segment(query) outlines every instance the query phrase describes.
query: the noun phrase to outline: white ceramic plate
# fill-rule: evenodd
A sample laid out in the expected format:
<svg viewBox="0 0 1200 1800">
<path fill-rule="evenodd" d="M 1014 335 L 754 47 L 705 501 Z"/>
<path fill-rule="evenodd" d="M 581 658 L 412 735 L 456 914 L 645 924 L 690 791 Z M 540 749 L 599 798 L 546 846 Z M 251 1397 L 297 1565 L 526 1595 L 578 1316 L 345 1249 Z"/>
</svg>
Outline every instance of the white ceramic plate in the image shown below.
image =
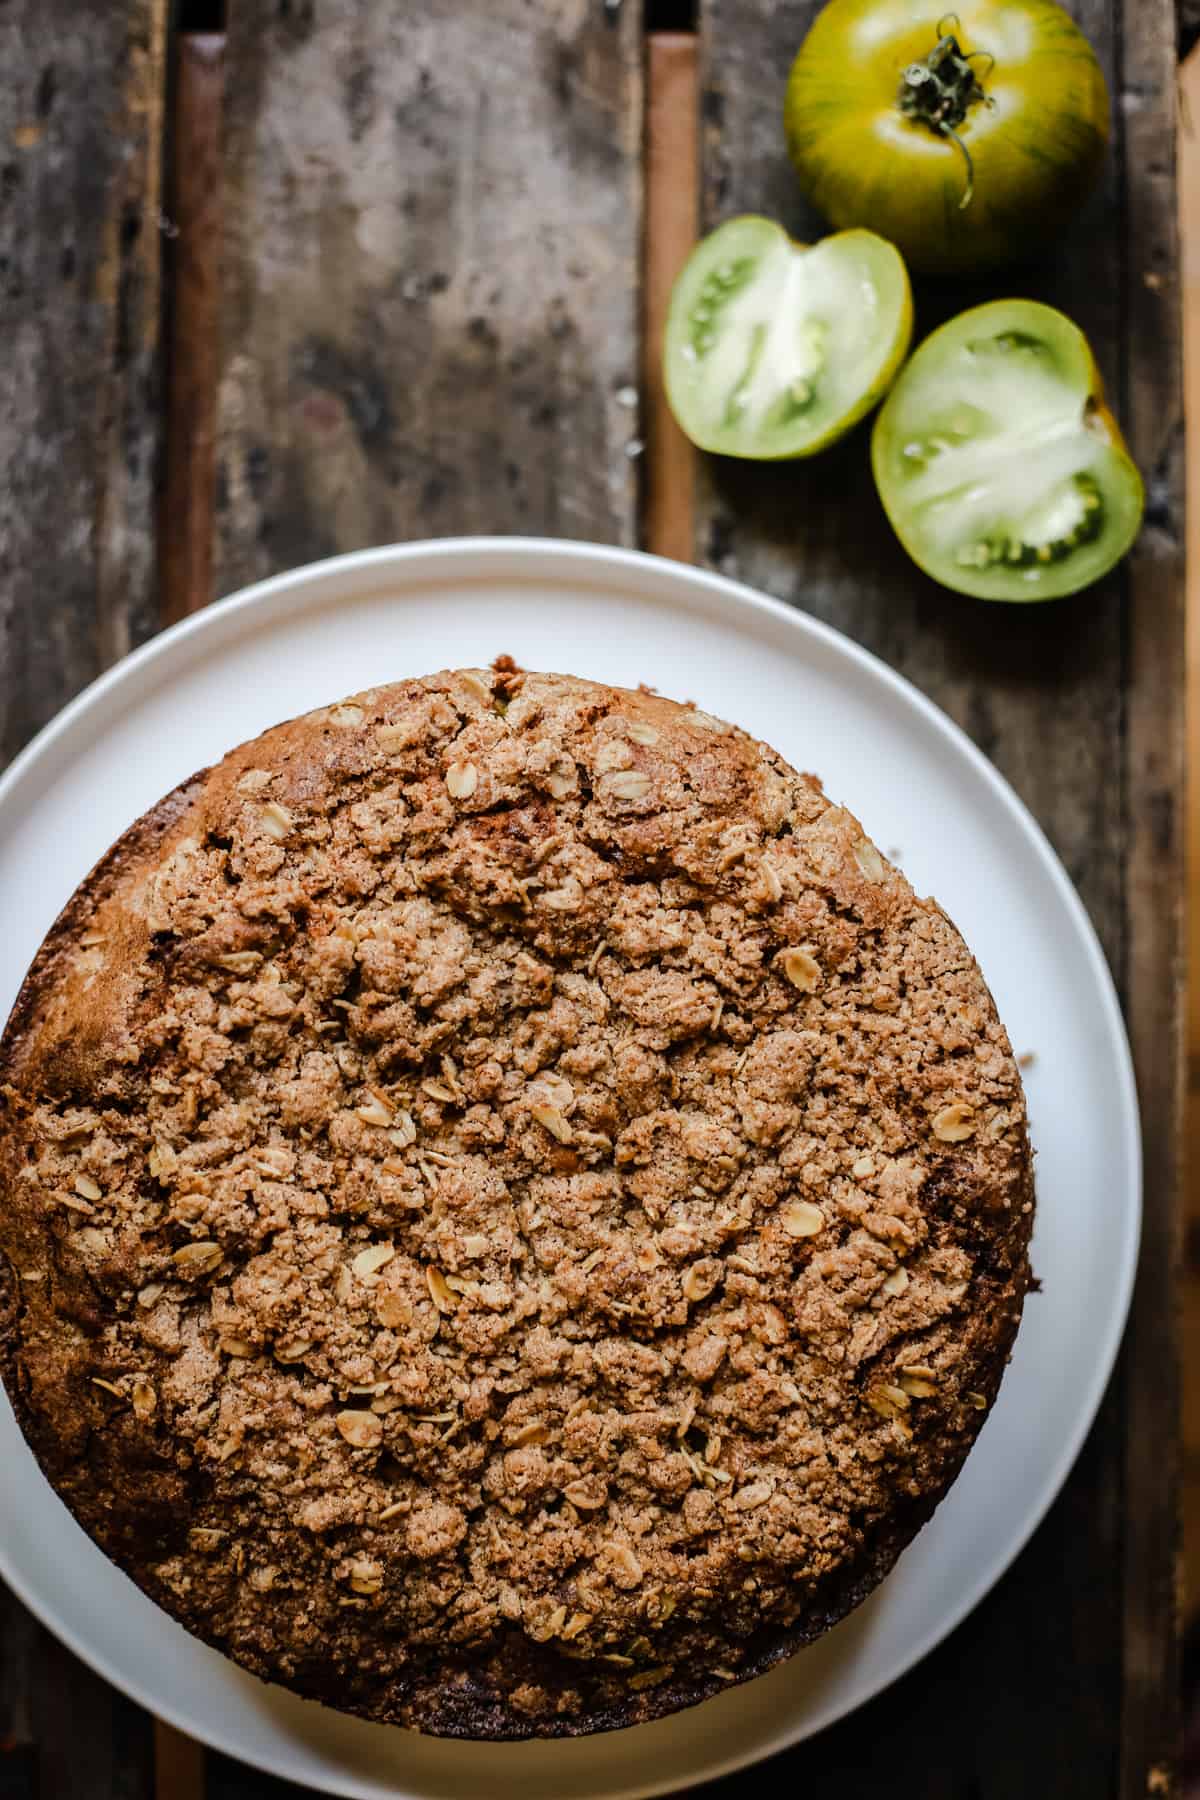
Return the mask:
<svg viewBox="0 0 1200 1800">
<path fill-rule="evenodd" d="M 131 820 L 177 782 L 267 725 L 376 682 L 513 655 L 523 664 L 633 685 L 643 681 L 749 727 L 801 768 L 816 770 L 923 891 L 936 893 L 976 951 L 1018 1052 L 1036 1052 L 1028 1080 L 1040 1199 L 1034 1254 L 1044 1291 L 1032 1299 L 999 1401 L 950 1497 L 873 1598 L 822 1642 L 766 1676 L 674 1719 L 582 1741 L 494 1746 L 442 1742 L 352 1720 L 259 1683 L 189 1637 L 106 1561 L 46 1486 L 4 1403 L 0 1415 L 0 1570 L 40 1619 L 109 1680 L 182 1730 L 272 1773 L 340 1795 L 410 1800 L 619 1800 L 694 1784 L 792 1744 L 840 1717 L 908 1669 L 963 1618 L 1019 1552 L 1062 1483 L 1092 1419 L 1115 1354 L 1130 1294 L 1139 1230 L 1140 1145 L 1132 1070 L 1115 995 L 1095 937 L 1064 872 L 1029 814 L 969 741 L 916 691 L 850 642 L 806 617 L 720 578 L 632 553 L 530 539 L 471 540 L 378 549 L 313 566 L 251 588 L 161 636 L 86 690 L 27 750 L 0 785 L 0 1011 L 6 1012 L 44 932 L 78 881 Z"/>
</svg>

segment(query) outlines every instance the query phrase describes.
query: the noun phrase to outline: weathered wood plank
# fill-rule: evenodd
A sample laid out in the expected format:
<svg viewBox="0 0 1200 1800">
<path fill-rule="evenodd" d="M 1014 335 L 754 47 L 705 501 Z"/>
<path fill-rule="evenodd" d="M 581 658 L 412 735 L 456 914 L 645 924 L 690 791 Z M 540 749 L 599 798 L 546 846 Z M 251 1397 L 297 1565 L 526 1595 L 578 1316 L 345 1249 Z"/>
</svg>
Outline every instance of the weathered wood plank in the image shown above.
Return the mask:
<svg viewBox="0 0 1200 1800">
<path fill-rule="evenodd" d="M 37 1800 L 37 1754 L 34 1742 L 30 1691 L 38 1626 L 30 1614 L 7 1593 L 0 1600 L 0 1800 Z"/>
<path fill-rule="evenodd" d="M 223 591 L 275 569 L 364 544 L 447 532 L 530 531 L 630 542 L 636 533 L 637 464 L 626 452 L 637 423 L 619 396 L 637 381 L 637 278 L 641 201 L 641 38 L 638 0 L 471 0 L 435 0 L 421 8 L 382 7 L 369 0 L 233 7 L 229 24 L 224 303 L 218 458 L 218 588 Z"/>
<path fill-rule="evenodd" d="M 0 758 L 9 756 L 95 673 L 154 628 L 153 488 L 158 440 L 161 154 L 166 0 L 131 0 L 119 6 L 79 7 L 74 0 L 7 0 L 0 19 L 0 288 L 5 344 L 0 383 Z"/>
<path fill-rule="evenodd" d="M 1186 1619 L 1200 1615 L 1200 1183 L 1194 1177 L 1185 1183 L 1181 1353 L 1182 1375 L 1182 1598 Z M 1184 411 L 1188 420 L 1200 420 L 1200 246 L 1190 222 L 1200 220 L 1200 139 L 1189 123 L 1200 118 L 1200 51 L 1194 51 L 1180 70 L 1179 191 L 1184 332 Z M 1188 982 L 1189 1091 L 1186 1106 L 1184 1169 L 1200 1170 L 1200 979 Z M 1187 791 L 1188 891 L 1189 921 L 1187 959 L 1190 969 L 1200 971 L 1200 783 L 1192 780 Z M 1200 608 L 1189 606 L 1187 663 L 1188 715 L 1187 763 L 1190 770 L 1200 770 Z M 1200 454 L 1187 455 L 1187 497 L 1186 566 L 1200 570 Z"/>
<path fill-rule="evenodd" d="M 1145 1143 L 1146 1207 L 1142 1251 L 1123 1368 L 1126 1427 L 1124 1478 L 1124 1665 L 1120 1795 L 1160 1793 L 1175 1764 L 1179 1723 L 1176 1561 L 1178 1549 L 1178 1320 L 1184 1067 L 1185 690 L 1182 675 L 1186 634 L 1183 379 L 1175 148 L 1176 50 L 1172 7 L 1123 0 L 1121 20 L 1127 254 L 1121 403 L 1148 487 L 1147 525 L 1130 561 L 1125 762 L 1127 841 L 1125 1004 L 1140 1089 Z"/>
<path fill-rule="evenodd" d="M 694 486 L 693 449 L 674 419 L 667 402 L 663 378 L 661 344 L 673 284 L 694 243 L 697 223 L 699 130 L 697 41 L 693 33 L 655 32 L 648 37 L 647 53 L 645 217 L 642 306 L 642 394 L 644 439 L 642 544 L 651 552 L 689 562 L 695 541 L 692 508 Z"/>
<path fill-rule="evenodd" d="M 1114 144 L 1101 191 L 1052 259 L 1007 284 L 1063 307 L 1087 329 L 1152 489 L 1150 524 L 1137 555 L 1098 590 L 1046 608 L 986 608 L 941 592 L 910 565 L 882 518 L 868 468 L 864 431 L 811 465 L 767 469 L 704 461 L 697 482 L 697 556 L 827 619 L 883 656 L 956 717 L 1017 787 L 1046 827 L 1084 897 L 1127 998 L 1149 1140 L 1148 1245 L 1124 1369 L 1060 1503 L 1008 1578 L 938 1657 L 862 1716 L 801 1753 L 806 1779 L 827 1772 L 849 1799 L 876 1793 L 882 1767 L 893 1792 L 965 1796 L 1145 1794 L 1149 1772 L 1170 1763 L 1173 1695 L 1169 1596 L 1174 1542 L 1171 1200 L 1178 1163 L 1177 1058 L 1182 625 L 1179 551 L 1180 411 L 1173 224 L 1171 55 L 1176 21 L 1167 0 L 1082 0 L 1072 8 L 1099 49 L 1114 93 Z M 708 0 L 702 9 L 704 225 L 746 209 L 773 213 L 803 238 L 823 229 L 805 206 L 782 149 L 778 117 L 787 70 L 817 1 L 782 9 L 765 0 Z M 948 285 L 918 290 L 920 329 L 989 294 Z M 930 1745 L 937 1743 L 937 1784 L 931 1788 Z"/>
<path fill-rule="evenodd" d="M 147 1800 L 153 1795 L 152 1728 L 149 1717 L 83 1666 L 49 1633 L 38 1630 L 33 1648 L 29 1678 L 29 1717 L 36 1754 L 38 1800 Z"/>
<path fill-rule="evenodd" d="M 170 315 L 165 474 L 160 515 L 161 618 L 171 624 L 212 599 L 213 525 L 215 497 L 215 445 L 220 295 L 219 278 L 222 211 L 221 134 L 225 39 L 220 34 L 179 35 L 173 60 L 174 96 L 169 184 L 170 252 L 168 272 Z"/>
<path fill-rule="evenodd" d="M 154 1800 L 205 1800 L 207 1756 L 204 1747 L 195 1740 L 157 1719 L 154 1726 Z"/>
<path fill-rule="evenodd" d="M 158 442 L 161 162 L 167 0 L 129 0 L 120 6 L 78 7 L 73 0 L 7 0 L 0 12 L 0 301 L 6 351 L 0 362 L 0 761 L 5 761 L 100 669 L 153 630 L 156 621 L 153 493 Z M 76 1800 L 142 1800 L 151 1793 L 150 1719 L 72 1658 L 5 1592 L 0 1595 L 0 1795 Z"/>
</svg>

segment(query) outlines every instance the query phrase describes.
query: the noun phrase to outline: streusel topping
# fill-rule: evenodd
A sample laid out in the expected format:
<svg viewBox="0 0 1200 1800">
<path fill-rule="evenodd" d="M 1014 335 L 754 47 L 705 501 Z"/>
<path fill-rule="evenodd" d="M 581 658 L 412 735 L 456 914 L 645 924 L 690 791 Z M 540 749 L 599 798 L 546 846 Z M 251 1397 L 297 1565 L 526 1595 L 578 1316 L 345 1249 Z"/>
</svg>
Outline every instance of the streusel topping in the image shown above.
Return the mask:
<svg viewBox="0 0 1200 1800">
<path fill-rule="evenodd" d="M 166 1607 L 258 1671 L 378 1717 L 498 1735 L 624 1722 L 710 1691 L 760 1665 L 764 1630 L 802 1641 L 883 1570 L 956 1471 L 994 1393 L 1024 1297 L 1032 1197 L 1021 1081 L 984 982 L 953 926 L 886 862 L 852 816 L 755 740 L 693 707 L 507 666 L 382 687 L 264 735 L 180 794 L 150 844 L 101 871 L 35 977 L 6 1044 L 4 1251 L 17 1276 L 8 1373 L 34 1447 L 86 1526 Z"/>
</svg>

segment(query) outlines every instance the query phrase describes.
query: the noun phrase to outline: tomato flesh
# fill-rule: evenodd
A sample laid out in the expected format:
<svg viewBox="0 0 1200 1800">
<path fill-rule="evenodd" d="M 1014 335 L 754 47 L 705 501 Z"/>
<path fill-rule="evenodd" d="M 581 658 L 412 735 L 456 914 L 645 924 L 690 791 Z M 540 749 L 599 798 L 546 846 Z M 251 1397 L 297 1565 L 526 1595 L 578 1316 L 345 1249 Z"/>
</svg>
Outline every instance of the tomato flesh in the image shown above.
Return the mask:
<svg viewBox="0 0 1200 1800">
<path fill-rule="evenodd" d="M 1060 597 L 1092 583 L 1127 552 L 1139 529 L 1145 500 L 1141 481 L 1104 399 L 1087 340 L 1074 324 L 1049 306 L 1027 301 L 1002 301 L 962 314 L 926 339 L 902 372 L 876 422 L 872 445 L 873 469 L 883 505 L 900 540 L 918 565 L 947 587 L 986 599 L 1025 601 Z"/>
<path fill-rule="evenodd" d="M 784 107 L 789 155 L 808 194 L 835 228 L 866 227 L 896 243 L 912 270 L 923 273 L 969 273 L 1027 259 L 1069 223 L 1099 177 L 1109 130 L 1109 101 L 1104 76 L 1086 36 L 1055 0 L 959 0 L 951 10 L 929 0 L 831 0 L 818 14 L 793 64 Z"/>
<path fill-rule="evenodd" d="M 780 226 L 764 218 L 745 216 L 723 224 L 696 248 L 675 285 L 665 334 L 664 373 L 668 399 L 683 430 L 701 448 L 745 458 L 782 459 L 811 454 L 832 442 L 863 417 L 884 393 L 908 349 L 912 327 L 911 293 L 903 261 L 892 246 L 866 232 L 846 232 L 813 246 L 795 245 Z"/>
</svg>

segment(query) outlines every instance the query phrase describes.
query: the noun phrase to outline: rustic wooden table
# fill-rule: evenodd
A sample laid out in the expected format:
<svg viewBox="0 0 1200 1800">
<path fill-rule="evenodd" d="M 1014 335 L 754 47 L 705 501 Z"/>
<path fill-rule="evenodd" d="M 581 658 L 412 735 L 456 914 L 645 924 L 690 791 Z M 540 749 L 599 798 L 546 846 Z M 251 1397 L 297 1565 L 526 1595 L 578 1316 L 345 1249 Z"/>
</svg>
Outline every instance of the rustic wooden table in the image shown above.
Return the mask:
<svg viewBox="0 0 1200 1800">
<path fill-rule="evenodd" d="M 992 610 L 950 598 L 917 575 L 882 525 L 859 437 L 808 467 L 755 470 L 696 462 L 664 419 L 652 362 L 664 291 L 698 224 L 753 208 L 810 228 L 779 143 L 780 89 L 815 0 L 708 0 L 641 10 L 637 0 L 234 0 L 222 36 L 185 33 L 218 13 L 161 0 L 0 0 L 0 568 L 0 748 L 10 755 L 108 661 L 211 596 L 300 561 L 369 543 L 458 532 L 537 532 L 650 546 L 731 572 L 831 621 L 905 673 L 963 724 L 1042 820 L 1086 901 L 1122 990 L 1141 1085 L 1148 1183 L 1145 1246 L 1127 1345 L 1097 1424 L 1061 1498 L 1015 1567 L 946 1646 L 855 1718 L 783 1759 L 711 1791 L 774 1793 L 825 1780 L 846 1800 L 887 1793 L 926 1800 L 1126 1799 L 1175 1792 L 1175 1389 L 1173 1302 L 1178 1168 L 1183 695 L 1182 450 L 1174 164 L 1176 19 L 1170 0 L 1074 0 L 1112 85 L 1115 135 L 1102 190 L 1048 265 L 1018 279 L 1086 326 L 1149 484 L 1148 523 L 1135 554 L 1099 591 L 1043 609 Z M 90 1674 L 6 1596 L 0 1606 L 0 1800 L 264 1800 L 285 1788 L 180 1739 Z M 924 327 L 969 297 L 929 290 L 917 296 Z"/>
</svg>

